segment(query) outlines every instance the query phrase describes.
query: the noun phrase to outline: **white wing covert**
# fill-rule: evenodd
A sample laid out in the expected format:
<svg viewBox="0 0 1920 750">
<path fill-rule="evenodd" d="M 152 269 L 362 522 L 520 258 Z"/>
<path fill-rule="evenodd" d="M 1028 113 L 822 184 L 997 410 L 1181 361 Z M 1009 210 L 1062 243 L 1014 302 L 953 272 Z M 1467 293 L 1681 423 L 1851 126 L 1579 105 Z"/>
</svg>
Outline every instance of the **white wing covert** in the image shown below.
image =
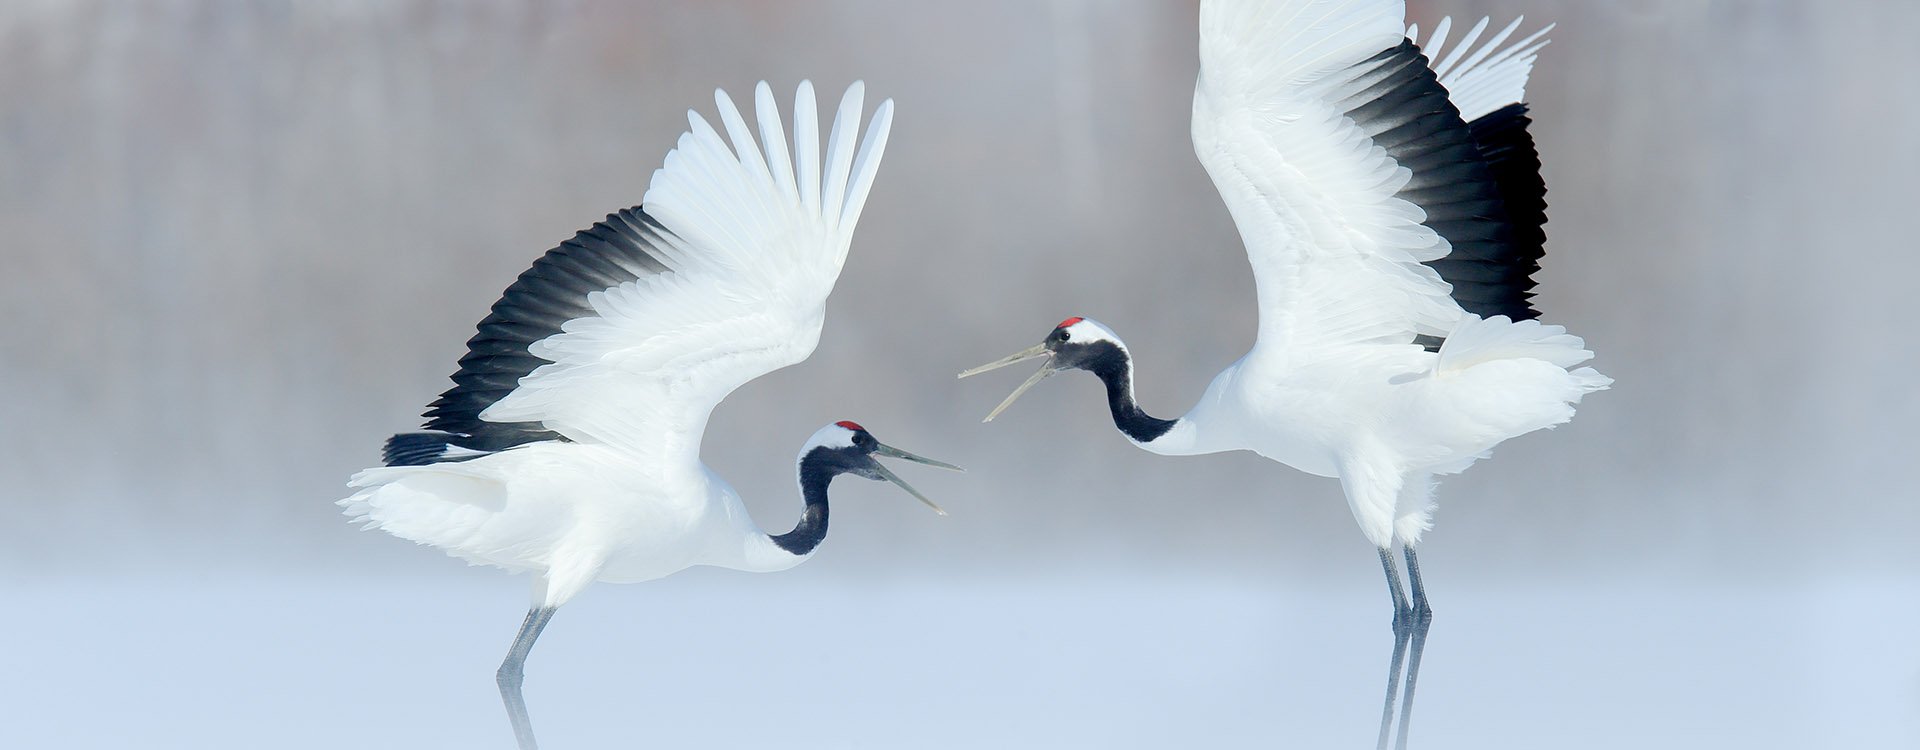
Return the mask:
<svg viewBox="0 0 1920 750">
<path fill-rule="evenodd" d="M 1484 152 L 1418 48 L 1404 36 L 1404 4 L 1396 0 L 1205 0 L 1200 19 L 1201 70 L 1195 93 L 1192 130 L 1196 153 L 1226 203 L 1247 248 L 1259 293 L 1261 354 L 1297 364 L 1318 359 L 1326 349 L 1369 344 L 1410 344 L 1419 336 L 1442 338 L 1466 312 L 1522 316 L 1538 251 L 1519 247 L 1514 216 Z M 1518 91 L 1511 73 L 1517 59 L 1531 65 L 1534 36 L 1518 50 L 1487 55 L 1502 36 L 1459 65 L 1459 75 L 1487 101 Z"/>
<path fill-rule="evenodd" d="M 452 388 L 428 411 L 428 427 L 466 438 L 451 442 L 489 451 L 552 436 L 646 453 L 697 450 L 708 414 L 729 392 L 764 373 L 802 361 L 813 351 L 823 322 L 824 306 L 841 268 L 887 141 L 892 115 L 891 99 L 880 104 L 858 145 L 864 86 L 856 82 L 845 94 L 829 135 L 824 164 L 820 156 L 812 86 L 803 82 L 796 95 L 792 156 L 770 90 L 764 82 L 755 89 L 759 144 L 725 92 L 715 91 L 716 105 L 732 148 L 698 112 L 689 111 L 690 127 L 653 177 L 641 207 L 618 212 L 545 255 L 504 294 L 475 337 Z"/>
</svg>

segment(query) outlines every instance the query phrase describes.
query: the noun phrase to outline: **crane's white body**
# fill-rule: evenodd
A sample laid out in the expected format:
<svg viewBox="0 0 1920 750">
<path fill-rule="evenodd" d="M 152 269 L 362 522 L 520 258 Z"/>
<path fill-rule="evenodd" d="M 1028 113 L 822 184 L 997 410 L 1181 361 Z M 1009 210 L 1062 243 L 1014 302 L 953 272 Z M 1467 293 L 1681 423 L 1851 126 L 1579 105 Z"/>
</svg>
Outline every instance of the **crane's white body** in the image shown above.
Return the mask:
<svg viewBox="0 0 1920 750">
<path fill-rule="evenodd" d="M 1400 43 L 1407 30 L 1398 0 L 1206 0 L 1201 9 L 1201 69 L 1193 106 L 1193 142 L 1242 235 L 1258 286 L 1259 338 L 1248 354 L 1216 376 L 1197 404 L 1162 437 L 1137 444 L 1160 454 L 1190 454 L 1245 449 L 1319 476 L 1338 477 L 1361 530 L 1376 547 L 1417 544 L 1431 517 L 1431 476 L 1461 471 L 1507 438 L 1567 422 L 1584 394 L 1607 387 L 1611 380 L 1580 364 L 1593 355 L 1560 326 L 1471 315 L 1450 297 L 1450 285 L 1423 262 L 1447 256 L 1448 242 L 1423 224 L 1420 207 L 1395 195 L 1411 176 L 1343 114 L 1371 82 L 1350 72 L 1354 66 Z M 1485 20 L 1451 54 L 1444 49 L 1445 23 L 1426 47 L 1451 101 L 1468 121 L 1521 98 L 1540 34 L 1496 51 L 1515 26 L 1471 51 Z M 1437 353 L 1413 343 L 1422 334 L 1447 339 Z"/>
<path fill-rule="evenodd" d="M 535 606 L 558 607 L 594 580 L 622 583 L 655 579 L 698 564 L 754 571 L 783 570 L 808 559 L 779 548 L 752 522 L 734 491 L 699 460 L 698 450 L 709 414 L 726 395 L 754 377 L 804 360 L 814 350 L 823 324 L 825 301 L 836 281 L 885 146 L 892 116 L 892 100 L 882 102 L 858 144 L 863 88 L 858 82 L 846 92 L 821 159 L 812 86 L 803 82 L 796 97 L 792 156 L 770 89 L 762 82 L 755 91 L 760 142 L 723 91 L 715 97 L 732 149 L 699 114 L 689 111 L 690 128 L 654 175 L 642 204 L 664 231 L 638 226 L 664 270 L 586 295 L 593 314 L 566 321 L 563 330 L 533 343 L 528 351 L 545 362 L 479 415 L 490 422 L 539 424 L 565 438 L 518 446 L 462 461 L 368 469 L 351 478 L 354 494 L 340 502 L 351 518 L 473 563 L 536 573 Z"/>
<path fill-rule="evenodd" d="M 537 443 L 464 462 L 369 469 L 353 478 L 353 486 L 369 489 L 356 494 L 347 512 L 399 537 L 438 548 L 470 563 L 541 574 L 555 605 L 590 582 L 631 583 L 660 578 L 691 566 L 708 565 L 760 572 L 785 570 L 811 557 L 779 550 L 750 518 L 735 491 L 702 463 L 647 463 L 607 446 L 550 442 Z"/>
<path fill-rule="evenodd" d="M 1537 355 L 1488 358 L 1462 367 L 1412 344 L 1383 351 L 1360 349 L 1302 367 L 1285 367 L 1256 350 L 1221 372 L 1190 411 L 1161 439 L 1136 444 L 1157 453 L 1176 456 L 1246 449 L 1314 475 L 1340 478 L 1359 525 L 1375 546 L 1417 543 L 1431 516 L 1429 475 L 1458 473 L 1507 438 L 1570 421 L 1581 395 L 1606 386 L 1606 378 L 1586 367 L 1571 371 L 1547 357 L 1574 360 L 1579 344 L 1553 340 L 1566 335 L 1530 321 L 1517 324 L 1471 319 L 1474 324 L 1514 328 L 1515 341 L 1542 349 Z"/>
</svg>

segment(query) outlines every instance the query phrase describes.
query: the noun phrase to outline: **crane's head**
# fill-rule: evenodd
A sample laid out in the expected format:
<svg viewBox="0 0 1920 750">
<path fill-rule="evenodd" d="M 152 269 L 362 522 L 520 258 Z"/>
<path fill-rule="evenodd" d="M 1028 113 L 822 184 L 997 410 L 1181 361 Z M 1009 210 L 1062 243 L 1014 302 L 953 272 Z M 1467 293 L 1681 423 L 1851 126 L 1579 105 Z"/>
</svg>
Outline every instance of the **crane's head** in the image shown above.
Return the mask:
<svg viewBox="0 0 1920 750">
<path fill-rule="evenodd" d="M 1098 370 L 1110 366 L 1124 366 L 1127 355 L 1126 347 L 1112 330 L 1094 320 L 1076 316 L 1061 321 L 1040 344 L 1004 358 L 960 373 L 959 377 L 964 378 L 1036 358 L 1045 358 L 1041 368 L 996 407 L 983 421 L 991 421 L 1007 408 L 1018 398 L 1042 380 L 1060 371 L 1072 369 Z"/>
<path fill-rule="evenodd" d="M 919 456 L 881 443 L 859 424 L 851 421 L 837 421 L 816 431 L 803 448 L 800 455 L 800 464 L 803 475 L 810 470 L 825 472 L 829 475 L 850 474 L 869 479 L 891 481 L 944 517 L 946 512 L 880 463 L 876 457 L 896 458 L 955 471 L 964 471 L 960 467 Z"/>
</svg>

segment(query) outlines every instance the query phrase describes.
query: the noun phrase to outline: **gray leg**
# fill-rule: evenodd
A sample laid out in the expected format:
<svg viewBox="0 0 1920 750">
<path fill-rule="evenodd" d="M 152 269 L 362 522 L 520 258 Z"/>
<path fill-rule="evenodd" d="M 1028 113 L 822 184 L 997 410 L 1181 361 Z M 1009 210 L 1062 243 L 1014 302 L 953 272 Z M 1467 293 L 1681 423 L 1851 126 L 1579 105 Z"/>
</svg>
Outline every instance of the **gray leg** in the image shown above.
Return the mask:
<svg viewBox="0 0 1920 750">
<path fill-rule="evenodd" d="M 1413 547 L 1403 547 L 1404 551 L 1412 594 L 1411 606 L 1416 619 L 1423 624 L 1430 622 L 1432 614 L 1424 588 L 1416 554 Z"/>
<path fill-rule="evenodd" d="M 1379 554 L 1394 603 L 1395 613 L 1393 630 L 1395 637 L 1393 652 L 1377 742 L 1377 750 L 1386 750 L 1391 733 L 1395 701 L 1398 696 L 1403 663 L 1409 641 L 1410 629 L 1407 625 L 1411 620 L 1409 614 L 1411 610 L 1402 591 L 1398 572 L 1389 548 L 1380 548 Z"/>
<path fill-rule="evenodd" d="M 540 607 L 529 610 L 509 652 L 496 673 L 497 683 L 515 733 L 520 750 L 537 750 L 537 745 L 524 699 L 521 692 L 524 663 L 535 642 L 557 609 L 553 607 Z"/>
<path fill-rule="evenodd" d="M 1419 669 L 1432 614 L 1422 584 L 1416 555 L 1412 547 L 1404 548 L 1410 582 L 1412 586 L 1412 626 L 1410 648 L 1406 672 L 1406 686 L 1399 723 L 1399 735 L 1396 745 L 1396 750 L 1405 750 L 1407 746 L 1409 725 Z"/>
<path fill-rule="evenodd" d="M 1380 548 L 1378 552 L 1387 580 L 1394 608 L 1396 630 L 1403 629 L 1401 621 L 1407 619 L 1411 609 L 1406 596 L 1402 588 L 1398 569 L 1389 548 Z"/>
</svg>

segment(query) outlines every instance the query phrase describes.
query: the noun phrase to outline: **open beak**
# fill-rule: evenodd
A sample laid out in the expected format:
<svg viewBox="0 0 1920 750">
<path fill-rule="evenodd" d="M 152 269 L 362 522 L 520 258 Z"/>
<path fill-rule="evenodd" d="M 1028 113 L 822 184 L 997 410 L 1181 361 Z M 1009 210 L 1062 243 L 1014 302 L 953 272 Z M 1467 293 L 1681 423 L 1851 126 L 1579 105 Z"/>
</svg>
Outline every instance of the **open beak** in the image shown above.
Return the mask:
<svg viewBox="0 0 1920 750">
<path fill-rule="evenodd" d="M 1044 357 L 1050 358 L 1042 367 L 1023 383 L 987 415 L 983 422 L 990 422 L 1022 395 L 1041 381 L 1058 371 L 1051 361 L 1052 354 L 1043 343 L 1000 360 L 961 372 L 958 377 L 963 378 L 1004 367 L 1035 358 Z"/>
<path fill-rule="evenodd" d="M 953 471 L 964 472 L 961 467 L 927 458 L 883 444 L 878 444 L 872 455 L 897 458 Z M 947 512 L 876 460 L 871 467 L 879 476 L 895 484 L 925 504 L 940 515 L 947 516 Z"/>
</svg>

